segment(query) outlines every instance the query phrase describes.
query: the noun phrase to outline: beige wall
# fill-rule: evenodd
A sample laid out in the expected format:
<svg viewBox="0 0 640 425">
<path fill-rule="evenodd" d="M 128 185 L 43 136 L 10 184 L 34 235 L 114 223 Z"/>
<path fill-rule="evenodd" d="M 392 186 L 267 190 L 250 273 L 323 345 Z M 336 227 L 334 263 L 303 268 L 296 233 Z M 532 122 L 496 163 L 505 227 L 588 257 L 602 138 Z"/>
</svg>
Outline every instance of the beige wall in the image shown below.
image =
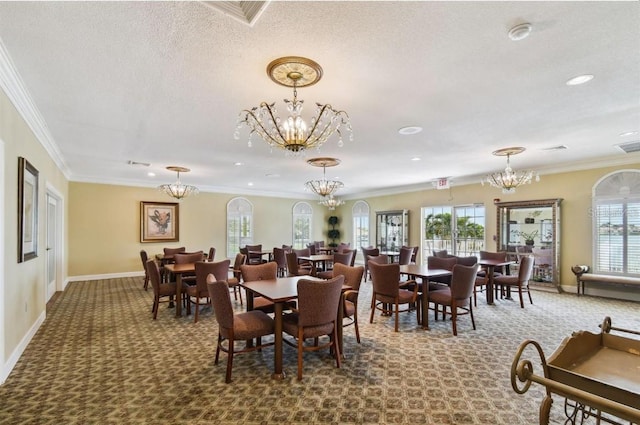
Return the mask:
<svg viewBox="0 0 640 425">
<path fill-rule="evenodd" d="M 170 198 L 160 193 L 154 188 L 147 188 L 71 182 L 70 187 L 70 208 L 69 219 L 72 224 L 69 230 L 69 277 L 135 272 L 142 272 L 139 253 L 142 248 L 150 255 L 160 253 L 165 246 L 173 247 L 186 246 L 188 251 L 201 250 L 207 251 L 212 246 L 217 248 L 216 258 L 224 258 L 226 248 L 226 213 L 227 203 L 237 196 L 225 194 L 202 193 L 184 200 L 179 204 L 179 242 L 165 243 L 140 243 L 140 201 L 171 202 Z M 253 204 L 254 218 L 254 242 L 263 244 L 264 249 L 269 250 L 276 246 L 292 243 L 292 208 L 298 200 L 255 196 L 242 196 Z M 328 212 L 314 201 L 307 201 L 314 209 L 313 240 L 326 240 Z"/>
<path fill-rule="evenodd" d="M 18 113 L 3 91 L 0 91 L 0 138 L 4 143 L 4 178 L 5 182 L 3 194 L 4 208 L 4 290 L 2 296 L 2 309 L 4 321 L 4 350 L 2 359 L 6 362 L 45 311 L 45 272 L 46 188 L 48 182 L 63 198 L 63 206 L 67 199 L 68 184 L 64 176 Z M 39 172 L 38 225 L 38 257 L 22 263 L 17 263 L 17 246 L 18 240 L 17 221 L 18 156 L 25 157 Z M 63 264 L 58 276 L 62 278 L 67 276 L 66 264 Z M 67 247 L 65 242 L 62 256 L 66 257 Z"/>
</svg>

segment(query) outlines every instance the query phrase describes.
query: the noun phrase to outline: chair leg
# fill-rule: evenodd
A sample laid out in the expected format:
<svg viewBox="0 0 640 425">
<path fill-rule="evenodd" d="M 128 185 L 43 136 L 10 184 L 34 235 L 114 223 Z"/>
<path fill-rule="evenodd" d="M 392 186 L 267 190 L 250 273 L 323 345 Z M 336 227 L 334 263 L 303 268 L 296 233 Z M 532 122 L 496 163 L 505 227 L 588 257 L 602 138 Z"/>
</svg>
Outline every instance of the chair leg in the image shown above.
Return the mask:
<svg viewBox="0 0 640 425">
<path fill-rule="evenodd" d="M 153 318 L 155 321 L 157 317 L 157 313 L 159 306 L 159 297 L 155 296 L 154 299 L 152 310 L 153 314 Z"/>
<path fill-rule="evenodd" d="M 218 337 L 218 341 L 216 349 L 216 353 L 215 357 L 214 364 L 217 365 L 219 361 L 219 355 L 221 350 L 222 338 L 221 334 L 219 332 Z"/>
<path fill-rule="evenodd" d="M 453 334 L 455 336 L 457 336 L 457 305 L 454 299 L 450 307 L 451 309 L 451 318 L 452 322 Z"/>
<path fill-rule="evenodd" d="M 234 347 L 234 339 L 231 337 L 229 340 L 229 346 L 228 353 L 227 366 L 225 380 L 226 384 L 231 382 L 231 376 L 233 360 L 233 356 L 235 348 Z"/>
<path fill-rule="evenodd" d="M 395 306 L 395 332 L 398 332 L 399 328 L 399 305 L 397 300 L 396 299 Z"/>
<path fill-rule="evenodd" d="M 304 348 L 303 341 L 304 343 L 303 337 L 303 333 L 302 328 L 299 328 L 298 337 L 298 363 L 297 378 L 298 380 L 302 380 L 303 365 L 303 352 Z"/>
<path fill-rule="evenodd" d="M 353 319 L 354 321 L 354 325 L 357 343 L 360 344 L 360 337 L 358 324 L 357 311 L 357 304 L 356 306 L 356 310 L 354 311 L 354 315 Z"/>
<path fill-rule="evenodd" d="M 194 319 L 194 323 L 197 323 L 199 315 L 199 309 L 200 311 L 199 304 L 200 298 L 198 295 L 200 294 L 197 294 L 196 298 L 195 309 Z"/>
<path fill-rule="evenodd" d="M 149 279 L 149 276 L 147 275 L 145 275 L 144 283 L 143 287 L 146 292 L 148 288 Z"/>
<path fill-rule="evenodd" d="M 470 301 L 469 312 L 469 313 L 471 317 L 472 324 L 473 330 L 476 330 L 476 327 L 474 318 L 473 313 L 473 309 Z"/>
<path fill-rule="evenodd" d="M 376 294 L 375 291 L 372 295 L 371 311 L 370 318 L 370 323 L 373 323 L 373 319 L 376 308 Z"/>
<path fill-rule="evenodd" d="M 332 345 L 334 348 L 336 360 L 336 367 L 339 368 L 341 367 L 341 355 L 338 340 L 337 328 L 338 324 L 334 322 L 334 327 L 333 332 L 331 337 L 332 341 Z"/>
<path fill-rule="evenodd" d="M 527 283 L 527 285 L 526 290 L 531 304 L 533 304 L 532 298 L 531 296 L 531 292 L 529 287 Z"/>
<path fill-rule="evenodd" d="M 473 295 L 473 301 L 475 306 L 477 306 L 477 291 L 476 286 L 474 286 Z"/>
<path fill-rule="evenodd" d="M 518 288 L 520 304 L 521 308 L 524 308 L 523 296 L 522 291 L 522 286 L 520 285 L 519 284 Z"/>
</svg>

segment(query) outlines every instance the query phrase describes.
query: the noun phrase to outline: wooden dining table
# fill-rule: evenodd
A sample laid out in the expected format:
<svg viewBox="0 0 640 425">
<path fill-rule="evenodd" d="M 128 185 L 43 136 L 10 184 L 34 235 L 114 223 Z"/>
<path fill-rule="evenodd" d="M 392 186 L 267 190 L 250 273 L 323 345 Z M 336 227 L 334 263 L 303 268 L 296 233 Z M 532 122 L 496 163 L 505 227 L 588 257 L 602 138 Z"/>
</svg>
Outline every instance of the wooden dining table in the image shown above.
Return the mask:
<svg viewBox="0 0 640 425">
<path fill-rule="evenodd" d="M 308 262 L 312 263 L 312 267 L 311 274 L 312 276 L 316 276 L 317 272 L 317 263 L 323 263 L 323 269 L 326 270 L 326 265 L 327 261 L 333 261 L 334 257 L 333 254 L 313 254 L 315 255 L 301 256 L 298 257 L 298 262 L 308 261 Z"/>
<path fill-rule="evenodd" d="M 167 272 L 172 273 L 176 276 L 176 297 L 175 301 L 176 317 L 181 317 L 182 307 L 181 295 L 182 293 L 182 278 L 183 274 L 191 274 L 195 273 L 195 263 L 187 263 L 179 264 L 171 263 L 165 265 L 163 269 Z"/>
<path fill-rule="evenodd" d="M 479 265 L 486 270 L 487 276 L 486 300 L 488 305 L 494 305 L 494 273 L 495 267 L 504 267 L 508 275 L 510 265 L 516 263 L 513 261 L 507 260 L 481 259 L 478 262 Z"/>
<path fill-rule="evenodd" d="M 428 319 L 428 300 L 429 284 L 428 282 L 430 278 L 448 276 L 452 275 L 451 271 L 444 269 L 440 269 L 430 268 L 426 265 L 408 264 L 410 265 L 400 265 L 400 274 L 403 275 L 419 277 L 422 279 L 422 311 L 421 313 L 422 329 L 429 330 Z"/>
<path fill-rule="evenodd" d="M 288 302 L 297 299 L 298 295 L 297 290 L 297 284 L 300 279 L 315 280 L 319 282 L 324 282 L 324 280 L 310 276 L 295 276 L 291 277 L 284 277 L 273 279 L 269 279 L 254 281 L 242 282 L 239 284 L 247 290 L 247 311 L 253 310 L 253 296 L 261 296 L 274 303 L 274 320 L 275 324 L 274 339 L 274 371 L 272 377 L 274 379 L 283 379 L 285 375 L 283 368 L 283 307 Z M 343 302 L 341 301 L 338 309 L 336 322 L 340 352 L 342 352 L 342 346 L 343 332 L 342 328 L 343 308 Z M 342 292 L 353 288 L 347 285 L 343 285 Z"/>
</svg>

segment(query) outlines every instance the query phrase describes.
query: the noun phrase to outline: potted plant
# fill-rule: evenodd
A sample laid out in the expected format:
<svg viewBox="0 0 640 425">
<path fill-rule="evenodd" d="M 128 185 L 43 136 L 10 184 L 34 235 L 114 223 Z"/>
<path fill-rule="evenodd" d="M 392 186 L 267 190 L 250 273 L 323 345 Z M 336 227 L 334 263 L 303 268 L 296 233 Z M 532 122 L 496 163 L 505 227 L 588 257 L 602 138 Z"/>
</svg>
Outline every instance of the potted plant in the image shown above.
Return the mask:
<svg viewBox="0 0 640 425">
<path fill-rule="evenodd" d="M 331 241 L 329 244 L 330 247 L 337 247 L 338 245 L 339 244 L 335 241 L 340 239 L 340 232 L 339 230 L 335 228 L 338 223 L 338 217 L 336 216 L 330 216 L 328 220 L 329 225 L 332 227 L 328 232 L 328 236 Z"/>
<path fill-rule="evenodd" d="M 531 246 L 535 245 L 535 239 L 538 235 L 539 233 L 538 229 L 533 231 L 529 232 L 518 231 L 517 234 L 525 240 L 525 244 Z"/>
</svg>

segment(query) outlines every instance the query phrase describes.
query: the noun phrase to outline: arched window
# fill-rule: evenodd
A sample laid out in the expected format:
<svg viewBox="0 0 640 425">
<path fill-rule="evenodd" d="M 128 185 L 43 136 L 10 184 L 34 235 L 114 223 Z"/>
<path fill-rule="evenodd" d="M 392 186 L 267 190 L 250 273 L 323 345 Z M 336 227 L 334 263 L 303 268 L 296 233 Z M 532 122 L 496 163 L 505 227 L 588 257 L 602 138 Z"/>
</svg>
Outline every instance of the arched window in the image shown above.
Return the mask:
<svg viewBox="0 0 640 425">
<path fill-rule="evenodd" d="M 246 198 L 233 198 L 227 205 L 227 251 L 226 256 L 231 259 L 239 252 L 239 248 L 253 242 L 253 206 Z"/>
<path fill-rule="evenodd" d="M 298 202 L 293 207 L 293 249 L 301 249 L 306 248 L 306 245 L 312 242 L 311 238 L 312 232 L 313 208 L 306 202 Z"/>
<path fill-rule="evenodd" d="M 593 206 L 592 211 L 594 238 L 594 251 L 593 272 L 602 273 L 632 275 L 640 275 L 640 170 L 620 170 L 612 173 L 604 177 L 593 186 Z"/>
<path fill-rule="evenodd" d="M 352 209 L 353 231 L 353 249 L 360 251 L 360 247 L 366 247 L 370 245 L 369 228 L 369 221 L 370 209 L 368 204 L 364 201 L 356 201 Z"/>
</svg>

